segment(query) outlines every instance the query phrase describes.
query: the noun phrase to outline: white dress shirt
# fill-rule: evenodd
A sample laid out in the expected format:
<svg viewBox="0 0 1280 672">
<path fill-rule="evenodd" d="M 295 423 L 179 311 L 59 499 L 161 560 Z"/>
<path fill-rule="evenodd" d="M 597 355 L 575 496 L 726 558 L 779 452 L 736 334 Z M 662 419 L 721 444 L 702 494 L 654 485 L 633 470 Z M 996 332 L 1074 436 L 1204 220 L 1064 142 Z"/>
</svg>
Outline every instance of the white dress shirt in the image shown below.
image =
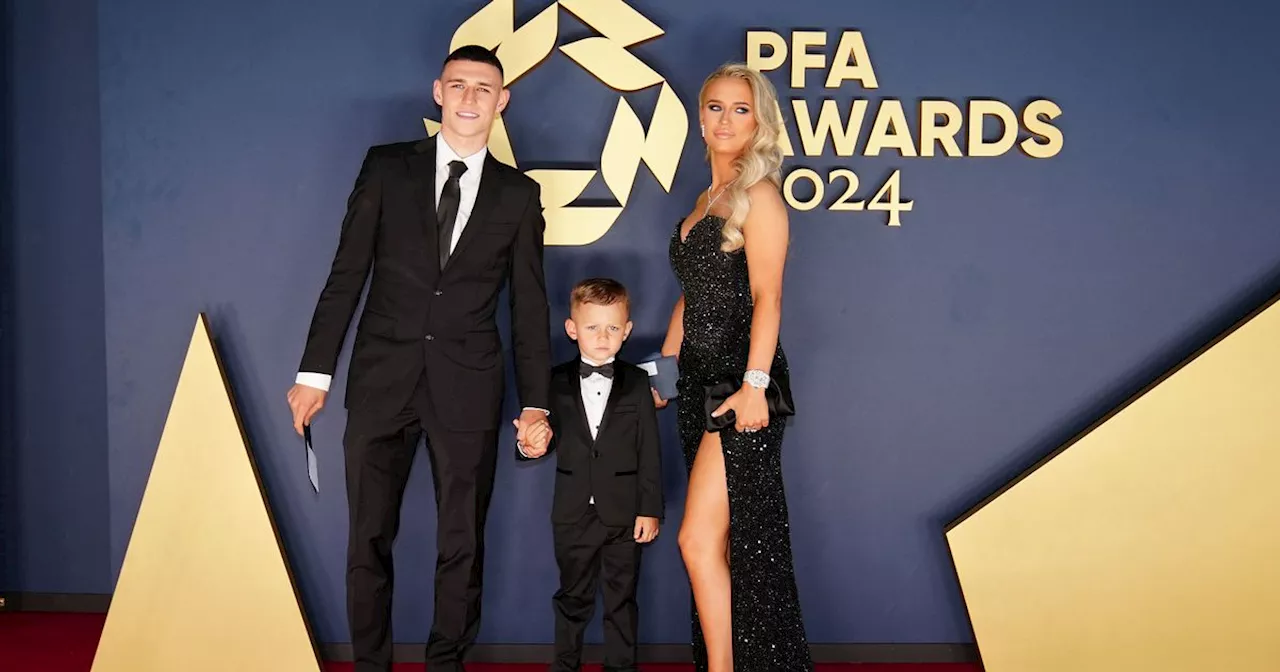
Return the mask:
<svg viewBox="0 0 1280 672">
<path fill-rule="evenodd" d="M 483 148 L 467 157 L 460 157 L 445 141 L 442 133 L 436 133 L 435 193 L 437 204 L 450 173 L 449 163 L 455 160 L 462 160 L 466 165 L 468 170 L 459 178 L 460 196 L 458 210 L 450 246 L 450 254 L 453 251 L 475 205 L 484 163 L 487 153 L 487 148 Z M 296 383 L 328 391 L 331 383 L 331 375 L 311 372 L 299 372 L 296 377 Z"/>
<path fill-rule="evenodd" d="M 597 437 L 598 431 L 611 390 L 613 379 L 604 377 L 598 373 L 594 373 L 581 381 L 581 395 L 584 409 L 586 413 L 589 430 L 593 439 Z M 615 361 L 611 356 L 606 362 L 597 363 L 583 356 L 582 360 L 594 366 L 599 366 Z M 589 503 L 594 505 L 594 497 L 590 497 Z M 580 375 L 575 372 L 573 375 Z"/>
<path fill-rule="evenodd" d="M 592 438 L 596 438 L 613 382 L 613 379 L 604 377 L 598 373 L 593 373 L 588 377 L 581 380 L 581 393 L 583 404 Z M 583 356 L 581 360 L 596 367 L 613 362 L 614 358 L 610 358 L 604 362 L 597 363 Z"/>
<path fill-rule="evenodd" d="M 435 185 L 436 203 L 438 204 L 445 184 L 450 174 L 449 163 L 456 160 L 462 160 L 468 168 L 459 179 L 460 195 L 458 210 L 450 244 L 450 253 L 452 254 L 473 210 L 479 187 L 483 166 L 487 153 L 487 148 L 482 147 L 479 151 L 465 158 L 460 157 L 445 141 L 442 133 L 436 133 Z"/>
</svg>

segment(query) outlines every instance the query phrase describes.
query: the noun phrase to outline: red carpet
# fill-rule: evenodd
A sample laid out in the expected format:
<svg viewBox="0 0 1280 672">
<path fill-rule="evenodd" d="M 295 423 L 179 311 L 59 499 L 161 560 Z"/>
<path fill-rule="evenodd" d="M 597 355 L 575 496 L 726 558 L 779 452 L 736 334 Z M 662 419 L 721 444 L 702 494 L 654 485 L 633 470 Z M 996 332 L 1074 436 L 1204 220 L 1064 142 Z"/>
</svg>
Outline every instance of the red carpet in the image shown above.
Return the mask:
<svg viewBox="0 0 1280 672">
<path fill-rule="evenodd" d="M 10 612 L 0 614 L 0 670 L 7 672 L 89 672 L 105 616 L 100 614 L 65 614 Z M 980 666 L 961 664 L 924 664 L 902 665 L 864 664 L 819 664 L 816 672 L 981 672 Z M 539 672 L 546 669 L 545 664 L 467 664 L 468 672 Z M 645 672 L 683 672 L 693 669 L 691 665 L 665 664 L 642 665 Z M 331 663 L 325 664 L 325 672 L 350 672 L 353 668 L 351 663 Z M 426 668 L 421 664 L 396 664 L 395 672 L 424 672 Z M 600 666 L 585 666 L 586 671 L 599 672 Z"/>
</svg>

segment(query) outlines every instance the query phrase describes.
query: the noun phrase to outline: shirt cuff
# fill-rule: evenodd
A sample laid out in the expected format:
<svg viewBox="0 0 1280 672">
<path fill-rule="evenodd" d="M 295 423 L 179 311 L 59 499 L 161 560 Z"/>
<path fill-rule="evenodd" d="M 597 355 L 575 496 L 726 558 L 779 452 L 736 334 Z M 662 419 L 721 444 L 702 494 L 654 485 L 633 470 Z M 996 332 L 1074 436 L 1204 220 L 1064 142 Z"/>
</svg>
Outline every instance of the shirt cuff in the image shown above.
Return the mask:
<svg viewBox="0 0 1280 672">
<path fill-rule="evenodd" d="M 549 410 L 535 407 L 525 407 L 521 410 L 525 411 L 532 410 L 536 410 L 541 411 L 545 414 L 549 416 L 550 414 Z"/>
<path fill-rule="evenodd" d="M 332 376 L 325 374 L 306 372 L 299 372 L 296 377 L 295 383 L 325 391 L 329 391 Z"/>
</svg>

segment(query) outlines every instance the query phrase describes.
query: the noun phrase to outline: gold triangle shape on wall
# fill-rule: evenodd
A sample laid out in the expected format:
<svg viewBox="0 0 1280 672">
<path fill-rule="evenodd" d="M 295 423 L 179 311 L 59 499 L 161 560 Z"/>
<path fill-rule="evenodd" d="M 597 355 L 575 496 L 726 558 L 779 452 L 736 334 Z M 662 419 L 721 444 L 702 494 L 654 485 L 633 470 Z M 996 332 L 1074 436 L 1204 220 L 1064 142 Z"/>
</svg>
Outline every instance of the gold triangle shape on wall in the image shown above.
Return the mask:
<svg viewBox="0 0 1280 672">
<path fill-rule="evenodd" d="M 1201 672 L 1207 670 L 1272 672 L 1280 667 L 1280 486 L 1280 299 L 1279 295 L 950 526 L 946 535 L 986 672 Z"/>
<path fill-rule="evenodd" d="M 320 671 L 321 665 L 221 363 L 214 347 L 206 315 L 199 314 L 125 556 L 93 664 L 92 672 L 221 672 L 225 670 Z"/>
</svg>

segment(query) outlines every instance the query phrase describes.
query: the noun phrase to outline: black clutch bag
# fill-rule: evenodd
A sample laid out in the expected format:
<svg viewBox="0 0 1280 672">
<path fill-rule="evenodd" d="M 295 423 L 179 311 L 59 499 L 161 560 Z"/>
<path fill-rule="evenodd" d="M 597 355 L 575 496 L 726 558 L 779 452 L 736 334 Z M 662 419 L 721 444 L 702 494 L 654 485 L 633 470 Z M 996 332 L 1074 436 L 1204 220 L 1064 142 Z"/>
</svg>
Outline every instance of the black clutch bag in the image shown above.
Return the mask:
<svg viewBox="0 0 1280 672">
<path fill-rule="evenodd" d="M 719 417 L 712 417 L 712 413 L 742 387 L 741 379 L 735 381 L 729 380 L 705 387 L 704 415 L 708 432 L 716 433 L 734 426 L 736 420 L 734 411 L 731 409 Z M 765 390 L 765 396 L 771 420 L 793 416 L 795 412 L 787 375 L 771 376 L 769 385 Z"/>
</svg>

